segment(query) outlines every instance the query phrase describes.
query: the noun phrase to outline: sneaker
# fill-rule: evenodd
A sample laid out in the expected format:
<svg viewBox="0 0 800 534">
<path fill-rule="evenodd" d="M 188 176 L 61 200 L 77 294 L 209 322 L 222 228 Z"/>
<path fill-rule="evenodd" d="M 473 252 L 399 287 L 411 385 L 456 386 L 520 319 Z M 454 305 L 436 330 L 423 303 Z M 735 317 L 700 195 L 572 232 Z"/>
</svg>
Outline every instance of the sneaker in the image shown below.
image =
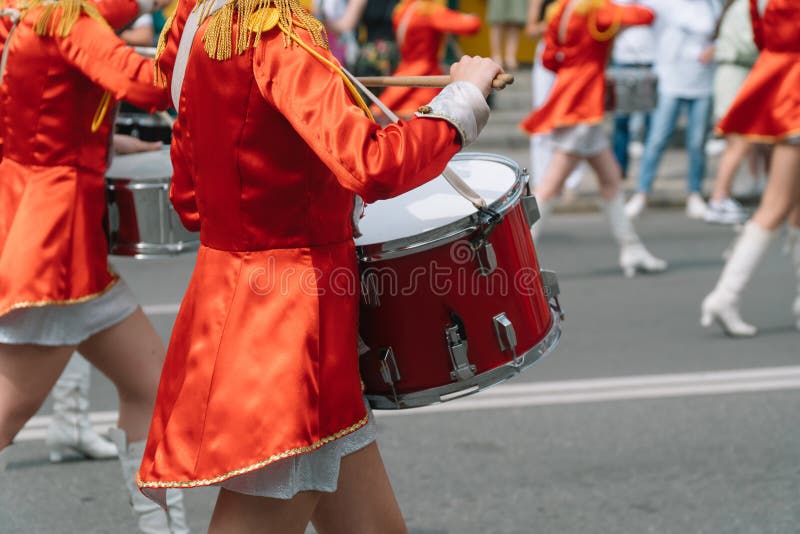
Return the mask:
<svg viewBox="0 0 800 534">
<path fill-rule="evenodd" d="M 647 197 L 644 193 L 638 192 L 633 195 L 625 205 L 624 209 L 626 216 L 630 219 L 634 219 L 641 215 L 647 204 Z"/>
<path fill-rule="evenodd" d="M 724 151 L 727 145 L 727 141 L 723 138 L 711 138 L 706 142 L 705 147 L 705 152 L 707 156 L 712 157 L 720 156 Z"/>
<path fill-rule="evenodd" d="M 632 141 L 629 145 L 628 149 L 628 153 L 629 157 L 636 159 L 640 158 L 644 152 L 644 144 L 640 141 Z"/>
<path fill-rule="evenodd" d="M 709 223 L 729 225 L 742 224 L 749 218 L 749 213 L 736 201 L 730 198 L 726 198 L 720 201 L 709 201 L 704 220 Z"/>
<path fill-rule="evenodd" d="M 704 219 L 708 210 L 707 206 L 701 195 L 698 193 L 692 193 L 687 197 L 686 208 L 686 216 L 692 219 Z"/>
</svg>

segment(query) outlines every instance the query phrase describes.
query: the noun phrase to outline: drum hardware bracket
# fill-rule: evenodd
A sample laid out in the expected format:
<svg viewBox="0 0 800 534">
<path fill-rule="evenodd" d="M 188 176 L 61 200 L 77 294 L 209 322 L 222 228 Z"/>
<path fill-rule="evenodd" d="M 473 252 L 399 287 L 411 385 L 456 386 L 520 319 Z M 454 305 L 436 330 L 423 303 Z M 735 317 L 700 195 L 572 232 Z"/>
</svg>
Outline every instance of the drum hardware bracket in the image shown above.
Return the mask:
<svg viewBox="0 0 800 534">
<path fill-rule="evenodd" d="M 518 356 L 516 351 L 517 341 L 515 330 L 513 324 L 508 318 L 504 312 L 493 317 L 493 324 L 501 351 L 510 351 L 513 359 L 512 364 L 518 368 L 524 363 L 524 357 Z"/>
<path fill-rule="evenodd" d="M 396 404 L 399 406 L 399 401 L 395 387 L 395 381 L 399 382 L 401 378 L 395 355 L 392 346 L 378 349 L 378 359 L 380 367 L 380 373 L 383 380 L 391 389 L 393 398 Z"/>
<path fill-rule="evenodd" d="M 453 381 L 462 381 L 474 376 L 477 370 L 475 365 L 470 364 L 468 357 L 468 344 L 466 339 L 462 337 L 459 325 L 450 325 L 445 330 L 445 334 L 453 369 L 450 374 Z"/>
<path fill-rule="evenodd" d="M 380 307 L 381 303 L 378 287 L 377 275 L 368 269 L 361 274 L 361 287 L 362 299 L 365 305 L 372 308 L 376 308 Z"/>
<path fill-rule="evenodd" d="M 559 301 L 560 289 L 558 282 L 557 274 L 554 271 L 540 270 L 545 295 L 547 299 L 552 301 L 551 306 L 558 314 L 560 320 L 564 321 L 565 315 Z"/>
<path fill-rule="evenodd" d="M 480 208 L 479 212 L 481 219 L 477 236 L 471 242 L 471 246 L 476 256 L 479 266 L 479 274 L 483 276 L 487 276 L 494 272 L 497 267 L 497 261 L 495 252 L 493 246 L 487 241 L 488 237 L 494 229 L 502 220 L 502 215 L 495 211 L 488 208 Z"/>
<path fill-rule="evenodd" d="M 532 226 L 535 223 L 541 218 L 541 214 L 536 197 L 534 195 L 530 195 L 522 198 L 522 206 L 527 218 L 528 224 Z"/>
</svg>

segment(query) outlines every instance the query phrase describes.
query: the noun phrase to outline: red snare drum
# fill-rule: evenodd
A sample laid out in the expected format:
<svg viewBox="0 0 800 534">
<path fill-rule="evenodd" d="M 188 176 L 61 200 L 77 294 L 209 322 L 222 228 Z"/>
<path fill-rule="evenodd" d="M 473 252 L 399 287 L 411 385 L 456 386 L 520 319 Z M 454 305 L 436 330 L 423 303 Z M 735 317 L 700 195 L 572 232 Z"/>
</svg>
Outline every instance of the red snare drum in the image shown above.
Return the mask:
<svg viewBox="0 0 800 534">
<path fill-rule="evenodd" d="M 489 211 L 479 212 L 441 177 L 399 197 L 369 205 L 360 226 L 363 236 L 356 240 L 361 262 L 362 303 L 360 317 L 360 333 L 365 344 L 359 361 L 367 398 L 375 409 L 395 409 L 422 406 L 457 398 L 511 378 L 551 351 L 560 338 L 558 288 L 555 274 L 540 270 L 529 228 L 539 215 L 533 197 L 522 198 L 526 178 L 513 161 L 498 155 L 467 153 L 457 155 L 450 163 L 460 176 L 490 203 Z"/>
</svg>

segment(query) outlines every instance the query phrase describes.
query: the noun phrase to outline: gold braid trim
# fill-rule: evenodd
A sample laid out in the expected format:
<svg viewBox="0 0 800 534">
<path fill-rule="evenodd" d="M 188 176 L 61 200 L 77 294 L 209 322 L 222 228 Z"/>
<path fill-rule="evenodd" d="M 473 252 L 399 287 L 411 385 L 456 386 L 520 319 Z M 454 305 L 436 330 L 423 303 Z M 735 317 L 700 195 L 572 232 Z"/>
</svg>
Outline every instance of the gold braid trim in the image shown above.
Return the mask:
<svg viewBox="0 0 800 534">
<path fill-rule="evenodd" d="M 43 7 L 34 26 L 34 31 L 38 36 L 61 37 L 67 37 L 82 13 L 110 28 L 108 24 L 94 5 L 86 0 L 56 0 L 54 1 L 46 1 L 32 2 L 30 7 Z"/>
<path fill-rule="evenodd" d="M 614 20 L 609 28 L 605 31 L 600 31 L 597 25 L 597 10 L 592 10 L 589 15 L 588 28 L 589 32 L 594 40 L 600 42 L 608 41 L 614 38 L 621 29 L 622 13 L 621 8 L 617 7 L 614 10 Z"/>
<path fill-rule="evenodd" d="M 166 19 L 165 24 L 159 37 L 156 50 L 154 62 L 154 85 L 161 87 L 166 87 L 167 83 L 166 77 L 160 67 L 159 61 L 166 48 L 168 35 L 170 32 L 178 10 L 174 10 L 170 16 Z"/>
</svg>

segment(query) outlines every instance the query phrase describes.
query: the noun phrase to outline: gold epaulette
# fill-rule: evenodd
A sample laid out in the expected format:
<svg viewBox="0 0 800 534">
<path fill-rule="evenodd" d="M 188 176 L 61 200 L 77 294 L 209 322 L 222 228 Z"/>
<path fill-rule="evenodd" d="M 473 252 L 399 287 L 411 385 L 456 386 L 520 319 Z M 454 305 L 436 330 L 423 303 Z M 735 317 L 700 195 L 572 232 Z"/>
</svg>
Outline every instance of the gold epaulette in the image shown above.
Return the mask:
<svg viewBox="0 0 800 534">
<path fill-rule="evenodd" d="M 86 0 L 55 0 L 53 1 L 34 1 L 29 4 L 28 8 L 41 7 L 41 11 L 34 25 L 34 31 L 38 36 L 67 37 L 82 13 L 108 27 L 107 23 L 95 5 Z"/>
</svg>

